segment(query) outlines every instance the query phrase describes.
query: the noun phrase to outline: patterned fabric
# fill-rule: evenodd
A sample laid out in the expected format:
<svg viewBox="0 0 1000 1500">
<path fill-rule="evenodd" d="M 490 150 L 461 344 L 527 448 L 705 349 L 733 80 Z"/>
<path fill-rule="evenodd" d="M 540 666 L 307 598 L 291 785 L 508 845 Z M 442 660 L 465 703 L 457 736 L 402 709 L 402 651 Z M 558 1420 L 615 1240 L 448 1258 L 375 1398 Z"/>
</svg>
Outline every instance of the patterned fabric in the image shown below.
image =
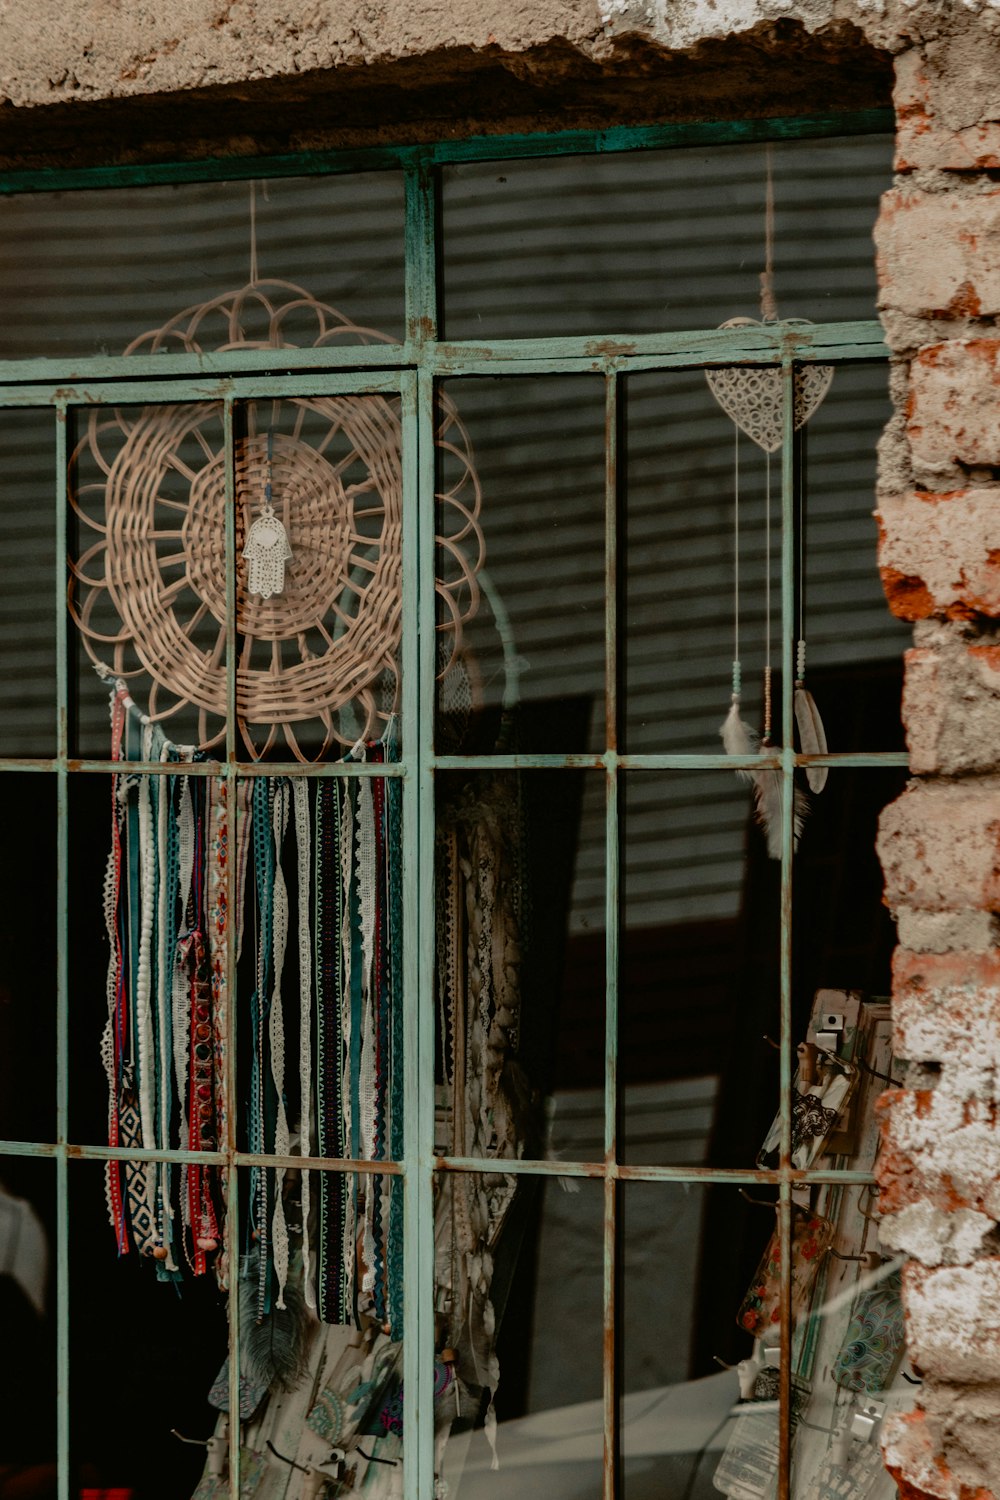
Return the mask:
<svg viewBox="0 0 1000 1500">
<path fill-rule="evenodd" d="M 897 1268 L 888 1276 L 862 1293 L 854 1309 L 844 1343 L 834 1364 L 833 1377 L 838 1385 L 852 1391 L 863 1391 L 871 1395 L 881 1392 L 891 1381 L 903 1347 L 904 1321 L 901 1294 L 901 1271 Z"/>
<path fill-rule="evenodd" d="M 791 1295 L 793 1320 L 808 1302 L 821 1260 L 831 1241 L 834 1226 L 827 1219 L 801 1212 L 793 1215 L 791 1255 Z M 767 1246 L 757 1271 L 737 1314 L 738 1326 L 759 1337 L 770 1327 L 776 1327 L 780 1320 L 780 1277 L 781 1247 L 779 1230 L 776 1228 Z"/>
<path fill-rule="evenodd" d="M 825 1140 L 835 1124 L 839 1110 L 825 1107 L 816 1096 L 802 1093 L 793 1088 L 792 1093 L 792 1150 L 793 1154 L 806 1144 L 816 1139 Z"/>
<path fill-rule="evenodd" d="M 267 1387 L 251 1383 L 244 1375 L 240 1377 L 239 1413 L 242 1420 L 247 1421 L 255 1414 L 268 1394 Z M 229 1409 L 229 1367 L 227 1361 L 222 1367 L 209 1393 L 208 1400 L 210 1405 L 216 1409 L 228 1413 Z"/>
<path fill-rule="evenodd" d="M 346 1430 L 346 1411 L 343 1399 L 335 1389 L 326 1386 L 320 1393 L 315 1404 L 308 1414 L 307 1423 L 311 1430 L 335 1447 L 339 1443 Z"/>
</svg>

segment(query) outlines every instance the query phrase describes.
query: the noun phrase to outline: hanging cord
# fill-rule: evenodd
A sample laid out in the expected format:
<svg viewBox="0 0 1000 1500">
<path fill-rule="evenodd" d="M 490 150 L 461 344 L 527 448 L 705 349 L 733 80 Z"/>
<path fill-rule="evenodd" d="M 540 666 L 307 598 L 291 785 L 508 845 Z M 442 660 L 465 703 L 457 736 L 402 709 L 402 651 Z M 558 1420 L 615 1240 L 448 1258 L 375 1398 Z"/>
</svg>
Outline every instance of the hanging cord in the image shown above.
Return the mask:
<svg viewBox="0 0 1000 1500">
<path fill-rule="evenodd" d="M 774 211 L 773 160 L 773 143 L 768 143 L 766 147 L 765 243 L 765 269 L 760 275 L 760 303 L 762 319 L 766 322 L 778 321 L 778 311 L 774 288 L 773 265 Z"/>
<path fill-rule="evenodd" d="M 257 284 L 258 278 L 257 234 L 256 227 L 256 197 L 257 185 L 255 180 L 251 180 L 250 187 L 250 284 Z"/>
</svg>

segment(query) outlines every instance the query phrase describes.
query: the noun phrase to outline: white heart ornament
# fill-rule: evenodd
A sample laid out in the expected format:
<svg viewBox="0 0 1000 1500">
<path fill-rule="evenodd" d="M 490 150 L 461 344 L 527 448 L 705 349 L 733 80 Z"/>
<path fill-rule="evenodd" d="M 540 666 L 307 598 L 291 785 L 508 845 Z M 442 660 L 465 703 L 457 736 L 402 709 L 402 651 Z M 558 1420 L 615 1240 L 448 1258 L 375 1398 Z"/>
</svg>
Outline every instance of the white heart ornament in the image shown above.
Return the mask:
<svg viewBox="0 0 1000 1500">
<path fill-rule="evenodd" d="M 707 383 L 718 404 L 743 432 L 766 452 L 775 452 L 781 447 L 783 432 L 783 372 L 775 367 L 730 366 L 705 371 Z M 794 426 L 796 430 L 807 423 L 827 394 L 834 374 L 833 367 L 807 364 L 796 368 L 794 384 Z M 720 326 L 724 328 L 743 326 L 763 326 L 756 320 L 748 318 L 733 318 Z M 785 320 L 804 323 L 806 320 Z"/>
</svg>

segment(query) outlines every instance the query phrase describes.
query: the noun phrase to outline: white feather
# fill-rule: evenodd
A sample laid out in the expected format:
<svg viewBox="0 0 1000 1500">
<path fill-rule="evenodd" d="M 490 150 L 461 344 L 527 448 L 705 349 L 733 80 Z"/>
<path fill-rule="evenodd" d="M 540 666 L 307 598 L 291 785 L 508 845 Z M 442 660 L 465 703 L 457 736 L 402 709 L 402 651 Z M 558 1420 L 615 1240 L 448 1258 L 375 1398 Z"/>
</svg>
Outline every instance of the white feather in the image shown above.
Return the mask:
<svg viewBox="0 0 1000 1500">
<path fill-rule="evenodd" d="M 766 837 L 769 857 L 776 860 L 781 859 L 782 831 L 782 779 L 780 773 L 772 768 L 751 773 L 754 785 L 755 815 Z M 808 802 L 804 793 L 796 786 L 793 796 L 793 849 L 797 850 L 808 808 Z"/>
<path fill-rule="evenodd" d="M 823 722 L 811 693 L 805 687 L 797 686 L 793 698 L 795 720 L 798 728 L 800 747 L 803 754 L 827 754 L 827 744 Z M 828 768 L 823 766 L 808 766 L 806 770 L 806 777 L 811 790 L 818 795 L 823 789 L 827 780 Z"/>
<path fill-rule="evenodd" d="M 730 755 L 746 757 L 755 754 L 758 748 L 758 737 L 753 729 L 740 717 L 740 706 L 738 698 L 734 696 L 730 710 L 719 731 L 726 753 Z M 736 774 L 744 782 L 753 783 L 756 773 L 746 769 L 737 769 Z"/>
</svg>

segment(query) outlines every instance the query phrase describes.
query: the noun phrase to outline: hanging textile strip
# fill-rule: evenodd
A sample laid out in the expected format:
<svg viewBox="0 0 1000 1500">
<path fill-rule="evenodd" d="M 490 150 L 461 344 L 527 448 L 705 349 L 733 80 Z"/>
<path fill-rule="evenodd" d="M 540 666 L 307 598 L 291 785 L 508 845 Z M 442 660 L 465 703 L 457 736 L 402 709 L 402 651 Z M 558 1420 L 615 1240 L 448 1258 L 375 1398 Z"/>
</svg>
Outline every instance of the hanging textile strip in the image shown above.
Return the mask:
<svg viewBox="0 0 1000 1500">
<path fill-rule="evenodd" d="M 122 862 L 122 828 L 121 807 L 118 795 L 118 778 L 114 775 L 112 782 L 111 844 L 104 882 L 104 917 L 109 946 L 109 959 L 106 984 L 107 1020 L 101 1043 L 101 1053 L 109 1088 L 108 1143 L 114 1147 L 120 1144 L 120 1105 L 122 1072 L 125 1060 L 126 995 L 123 967 L 123 950 L 119 926 Z M 129 1248 L 123 1204 L 121 1162 L 113 1159 L 106 1164 L 105 1182 L 108 1207 L 119 1255 L 127 1253 Z M 126 692 L 119 686 L 111 694 L 112 760 L 121 759 Z"/>
<path fill-rule="evenodd" d="M 344 1041 L 344 1063 L 347 1073 L 346 1086 L 342 1089 L 345 1153 L 356 1159 L 362 1156 L 360 1090 L 362 1039 L 362 1000 L 363 948 L 357 876 L 357 849 L 359 788 L 354 781 L 346 780 L 341 787 L 340 846 L 342 887 L 341 1000 L 341 1012 Z M 358 1322 L 358 1236 L 357 1231 L 359 1196 L 357 1177 L 352 1177 L 345 1187 L 344 1231 L 342 1245 L 342 1279 L 354 1322 Z"/>
<path fill-rule="evenodd" d="M 255 982 L 250 1008 L 253 1043 L 249 1120 L 250 1151 L 263 1153 L 267 1150 L 269 1114 L 273 1118 L 273 1083 L 270 1072 L 268 1018 L 269 1014 L 273 928 L 273 905 L 275 853 L 272 828 L 272 811 L 274 784 L 271 778 L 260 777 L 255 780 L 252 796 L 253 810 L 253 836 L 257 911 L 257 944 Z M 250 1174 L 250 1213 L 247 1224 L 251 1234 L 256 1233 L 258 1256 L 257 1322 L 261 1321 L 270 1308 L 271 1259 L 269 1223 L 270 1174 L 267 1168 L 252 1167 Z"/>
<path fill-rule="evenodd" d="M 268 1036 L 270 1051 L 270 1069 L 275 1099 L 273 1150 L 276 1155 L 288 1156 L 290 1147 L 290 1137 L 284 1098 L 285 1049 L 283 1006 L 281 988 L 288 929 L 288 896 L 282 865 L 282 854 L 289 818 L 290 789 L 286 778 L 276 782 L 273 806 L 273 829 L 275 856 L 272 904 L 272 989 L 268 1022 Z M 282 1194 L 285 1168 L 275 1170 L 271 1234 L 272 1255 L 277 1294 L 276 1307 L 285 1309 L 284 1292 L 288 1271 L 288 1238 Z"/>
<path fill-rule="evenodd" d="M 373 896 L 375 908 L 371 1010 L 373 1035 L 374 1077 L 372 1136 L 372 1157 L 384 1161 L 386 1154 L 389 1100 L 388 1076 L 389 1048 L 388 889 L 386 863 L 387 844 L 385 779 L 380 777 L 371 781 L 375 843 L 375 862 L 373 874 Z M 385 1191 L 386 1178 L 381 1174 L 373 1174 L 370 1181 L 373 1301 L 376 1318 L 381 1324 L 386 1320 Z M 384 746 L 380 743 L 370 747 L 370 758 L 378 764 L 384 761 Z"/>
<path fill-rule="evenodd" d="M 343 1159 L 346 1154 L 343 1097 L 344 1040 L 342 1021 L 342 960 L 341 793 L 334 781 L 320 780 L 316 790 L 314 849 L 314 925 L 317 1034 L 316 1063 L 316 1100 L 318 1149 L 320 1156 Z M 323 1172 L 320 1176 L 318 1282 L 318 1311 L 323 1321 L 336 1324 L 347 1320 L 347 1303 L 342 1253 L 346 1227 L 346 1198 L 344 1178 L 338 1173 Z"/>
<path fill-rule="evenodd" d="M 400 1161 L 404 1153 L 403 1124 L 403 1001 L 402 788 L 399 778 L 389 777 L 385 784 L 387 805 L 386 880 L 388 892 L 388 963 L 390 1022 L 388 1069 L 389 1079 L 389 1151 L 393 1160 Z M 395 1176 L 389 1179 L 389 1221 L 387 1246 L 388 1306 L 391 1338 L 402 1338 L 403 1316 L 403 1178 Z M 387 733 L 387 753 L 390 762 L 398 758 L 392 720 Z"/>
<path fill-rule="evenodd" d="M 109 1081 L 109 1142 L 117 1146 L 167 1147 L 184 1142 L 186 1053 L 185 1001 L 178 983 L 178 942 L 195 883 L 189 777 L 167 774 L 155 777 L 132 775 L 123 768 L 131 759 L 189 762 L 198 752 L 168 743 L 160 729 L 139 712 L 122 683 L 114 683 L 111 699 L 112 759 L 124 765 L 112 778 L 112 841 L 105 881 L 105 919 L 111 950 L 107 982 L 108 1018 L 101 1053 Z M 190 1217 L 188 1204 L 177 1197 L 178 1171 L 167 1163 L 128 1161 L 108 1164 L 106 1186 L 119 1254 L 127 1250 L 129 1237 L 141 1252 L 156 1255 L 159 1276 L 170 1280 L 179 1276 L 175 1216 Z"/>
<path fill-rule="evenodd" d="M 299 1084 L 300 1106 L 300 1153 L 304 1156 L 312 1156 L 312 970 L 313 960 L 310 924 L 310 891 L 312 856 L 308 785 L 302 777 L 292 779 L 297 869 L 297 907 L 299 963 Z M 303 1288 L 306 1306 L 315 1312 L 317 1305 L 311 1265 L 309 1221 L 311 1202 L 310 1171 L 301 1173 Z"/>
</svg>

